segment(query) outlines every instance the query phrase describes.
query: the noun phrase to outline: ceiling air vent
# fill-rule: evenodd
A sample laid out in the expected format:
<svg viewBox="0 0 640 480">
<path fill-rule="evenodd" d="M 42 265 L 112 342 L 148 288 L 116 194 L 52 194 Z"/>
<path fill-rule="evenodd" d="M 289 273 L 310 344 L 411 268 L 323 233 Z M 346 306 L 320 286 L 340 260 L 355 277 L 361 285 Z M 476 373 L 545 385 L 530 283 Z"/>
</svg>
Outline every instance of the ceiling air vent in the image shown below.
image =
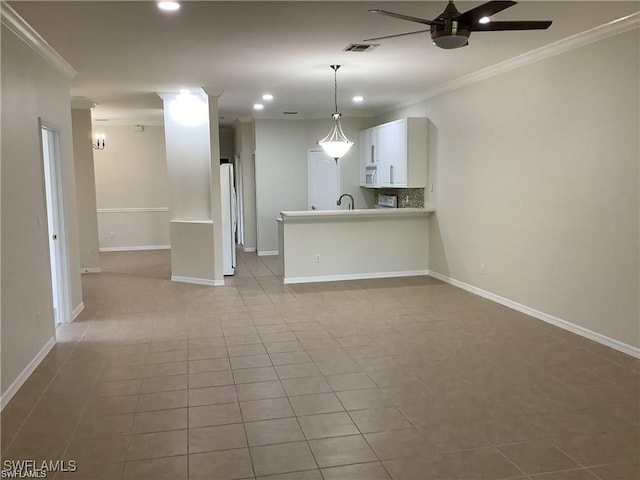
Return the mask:
<svg viewBox="0 0 640 480">
<path fill-rule="evenodd" d="M 379 46 L 379 44 L 351 44 L 344 48 L 344 51 L 349 52 L 354 52 L 358 53 L 363 52 L 369 52 L 373 50 Z"/>
<path fill-rule="evenodd" d="M 299 113 L 295 111 L 283 111 L 285 112 L 281 112 L 285 115 L 296 115 Z"/>
</svg>

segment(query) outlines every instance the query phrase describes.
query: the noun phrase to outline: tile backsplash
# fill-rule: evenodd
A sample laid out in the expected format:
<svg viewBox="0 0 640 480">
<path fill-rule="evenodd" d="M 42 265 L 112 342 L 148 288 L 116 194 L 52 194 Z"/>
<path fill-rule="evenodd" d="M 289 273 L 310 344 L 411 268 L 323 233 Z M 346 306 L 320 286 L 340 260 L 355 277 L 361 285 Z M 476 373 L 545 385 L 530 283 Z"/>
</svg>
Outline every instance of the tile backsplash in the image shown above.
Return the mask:
<svg viewBox="0 0 640 480">
<path fill-rule="evenodd" d="M 425 202 L 425 188 L 383 188 L 377 190 L 377 195 L 395 195 L 398 199 L 398 208 L 424 208 Z"/>
</svg>

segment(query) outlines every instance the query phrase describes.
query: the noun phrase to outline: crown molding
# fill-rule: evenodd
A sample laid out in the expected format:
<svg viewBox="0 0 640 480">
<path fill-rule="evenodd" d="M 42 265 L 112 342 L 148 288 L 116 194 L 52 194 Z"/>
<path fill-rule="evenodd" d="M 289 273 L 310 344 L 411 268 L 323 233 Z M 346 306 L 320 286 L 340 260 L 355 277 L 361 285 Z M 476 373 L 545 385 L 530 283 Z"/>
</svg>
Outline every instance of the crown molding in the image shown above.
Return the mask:
<svg viewBox="0 0 640 480">
<path fill-rule="evenodd" d="M 59 72 L 71 81 L 77 74 L 77 71 L 41 37 L 39 33 L 32 28 L 14 9 L 5 2 L 3 0 L 0 4 L 0 18 L 1 24 L 10 30 L 28 46 L 45 60 Z"/>
<path fill-rule="evenodd" d="M 210 87 L 203 86 L 201 88 L 208 97 L 221 97 L 223 93 L 223 90 L 217 87 L 213 87 L 209 86 Z"/>
<path fill-rule="evenodd" d="M 640 12 L 634 13 L 588 30 L 557 41 L 550 44 L 504 61 L 443 84 L 432 89 L 418 99 L 412 99 L 382 113 L 389 113 L 398 109 L 410 106 L 475 83 L 543 60 L 554 56 L 625 32 L 640 27 Z"/>
</svg>

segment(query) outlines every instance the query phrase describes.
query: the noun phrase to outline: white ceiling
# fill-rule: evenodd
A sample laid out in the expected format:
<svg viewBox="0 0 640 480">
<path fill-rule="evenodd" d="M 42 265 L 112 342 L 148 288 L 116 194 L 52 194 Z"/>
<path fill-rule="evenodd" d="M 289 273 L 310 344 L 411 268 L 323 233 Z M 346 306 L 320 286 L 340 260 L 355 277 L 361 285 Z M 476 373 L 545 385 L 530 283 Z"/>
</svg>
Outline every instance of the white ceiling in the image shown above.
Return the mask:
<svg viewBox="0 0 640 480">
<path fill-rule="evenodd" d="M 333 73 L 328 66 L 336 62 L 343 65 L 338 74 L 340 110 L 347 116 L 370 116 L 397 105 L 419 100 L 428 90 L 470 73 L 638 11 L 638 1 L 568 1 L 562 2 L 524 1 L 496 15 L 495 20 L 553 20 L 552 26 L 546 31 L 472 33 L 469 47 L 453 50 L 443 50 L 433 46 L 427 33 L 381 41 L 377 49 L 367 53 L 349 53 L 342 51 L 349 43 L 362 43 L 363 39 L 421 29 L 420 25 L 368 13 L 367 9 L 380 8 L 433 20 L 445 8 L 446 0 L 414 2 L 341 1 L 337 2 L 208 1 L 182 2 L 181 10 L 171 15 L 159 11 L 154 1 L 89 1 L 55 2 L 10 1 L 11 6 L 51 44 L 79 73 L 72 83 L 71 95 L 89 98 L 99 104 L 93 112 L 94 119 L 108 119 L 112 123 L 128 122 L 145 124 L 162 122 L 162 103 L 156 92 L 176 91 L 181 88 L 214 87 L 224 91 L 218 105 L 226 123 L 248 116 L 277 118 L 284 111 L 296 111 L 306 118 L 328 116 L 333 110 Z M 262 113 L 253 112 L 252 107 L 266 91 L 275 96 Z M 460 11 L 466 11 L 482 2 L 455 2 Z M 364 105 L 354 105 L 350 100 L 357 93 L 366 98 Z"/>
</svg>

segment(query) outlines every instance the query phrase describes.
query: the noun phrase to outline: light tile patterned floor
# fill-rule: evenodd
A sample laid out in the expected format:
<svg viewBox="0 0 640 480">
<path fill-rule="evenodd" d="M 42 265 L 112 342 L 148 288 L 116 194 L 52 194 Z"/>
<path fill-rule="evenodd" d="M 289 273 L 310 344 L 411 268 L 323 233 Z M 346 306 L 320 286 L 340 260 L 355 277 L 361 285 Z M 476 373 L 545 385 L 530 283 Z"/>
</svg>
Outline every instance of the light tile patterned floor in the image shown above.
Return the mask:
<svg viewBox="0 0 640 480">
<path fill-rule="evenodd" d="M 260 478 L 301 480 L 376 479 L 411 480 L 428 479 L 635 480 L 639 479 L 639 361 L 430 278 L 410 278 L 284 286 L 277 274 L 277 259 L 240 253 L 238 274 L 223 287 L 207 287 L 169 282 L 169 251 L 102 253 L 103 273 L 82 277 L 86 308 L 77 322 L 59 327 L 57 345 L 2 413 L 2 454 L 4 459 L 72 459 L 78 462 L 79 472 L 57 475 L 56 479 L 231 479 Z"/>
</svg>

